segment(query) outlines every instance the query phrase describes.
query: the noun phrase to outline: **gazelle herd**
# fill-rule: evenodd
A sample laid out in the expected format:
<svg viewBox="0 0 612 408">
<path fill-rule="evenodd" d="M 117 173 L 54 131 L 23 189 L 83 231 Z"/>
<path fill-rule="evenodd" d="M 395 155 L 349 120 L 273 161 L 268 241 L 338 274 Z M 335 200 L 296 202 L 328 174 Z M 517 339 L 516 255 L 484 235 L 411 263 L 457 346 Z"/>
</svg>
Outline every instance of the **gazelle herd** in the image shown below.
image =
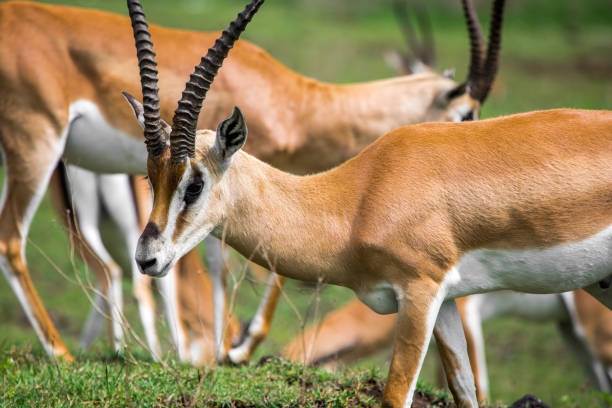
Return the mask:
<svg viewBox="0 0 612 408">
<path fill-rule="evenodd" d="M 86 349 L 100 330 L 104 313 L 110 318 L 115 349 L 123 347 L 121 271 L 101 241 L 97 223 L 102 212 L 110 215 L 121 229 L 133 260 L 134 289 L 148 344 L 155 359 L 160 356 L 149 277 L 159 277 L 171 331 L 180 359 L 197 363 L 246 362 L 266 334 L 285 278 L 346 286 L 363 302 L 354 301 L 288 347 L 285 354 L 300 361 L 325 363 L 336 357 L 352 359 L 391 343 L 395 348 L 381 404 L 386 407 L 410 407 L 426 349 L 433 332 L 451 392 L 458 406 L 477 406 L 488 392 L 479 321 L 493 314 L 520 311 L 527 299 L 534 299 L 534 315 L 559 320 L 602 390 L 610 391 L 608 332 L 612 296 L 609 287 L 612 274 L 612 113 L 565 109 L 525 113 L 475 122 L 493 83 L 499 59 L 504 0 L 494 0 L 487 48 L 471 0 L 462 0 L 470 41 L 470 65 L 467 79 L 460 84 L 428 67 L 432 59 L 416 51 L 420 63 L 410 63 L 411 75 L 359 84 L 337 85 L 323 83 L 292 72 L 253 44 L 237 40 L 265 0 L 252 0 L 220 36 L 148 26 L 139 0 L 126 0 L 130 18 L 92 10 L 18 2 L 0 3 L 0 135 L 5 173 L 0 220 L 0 267 L 50 358 L 72 359 L 34 289 L 24 256 L 29 225 L 50 181 L 57 206 L 98 281 L 93 307 L 81 344 Z M 271 270 L 266 296 L 240 344 L 230 346 L 239 326 L 227 317 L 220 239 L 259 266 Z M 206 239 L 210 281 L 195 247 Z M 148 183 L 122 175 L 96 175 L 100 173 L 148 174 Z M 398 317 L 372 315 L 363 305 L 382 315 L 396 313 Z M 208 53 L 191 69 L 208 46 Z"/>
</svg>

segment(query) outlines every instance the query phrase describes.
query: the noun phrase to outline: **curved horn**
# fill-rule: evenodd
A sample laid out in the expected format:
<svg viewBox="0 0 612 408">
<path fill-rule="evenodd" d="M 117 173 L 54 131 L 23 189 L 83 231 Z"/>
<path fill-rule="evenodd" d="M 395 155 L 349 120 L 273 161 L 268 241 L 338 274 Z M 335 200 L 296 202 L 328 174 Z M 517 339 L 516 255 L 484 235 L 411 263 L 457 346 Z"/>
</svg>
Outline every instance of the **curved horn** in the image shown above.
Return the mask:
<svg viewBox="0 0 612 408">
<path fill-rule="evenodd" d="M 471 96 L 479 100 L 482 104 L 488 95 L 494 81 L 498 68 L 499 56 L 501 44 L 501 33 L 505 0 L 496 0 L 493 6 L 486 59 L 483 64 L 481 72 L 481 77 L 478 85 Z"/>
<path fill-rule="evenodd" d="M 405 1 L 399 0 L 394 0 L 393 5 L 394 12 L 400 28 L 403 32 L 405 40 L 412 52 L 411 59 L 416 59 L 420 62 L 431 67 L 435 66 L 435 47 L 431 22 L 427 13 L 425 6 L 421 3 L 414 7 L 415 16 L 421 33 L 422 41 L 419 41 L 409 15 L 408 7 Z"/>
<path fill-rule="evenodd" d="M 196 67 L 185 87 L 173 118 L 172 131 L 170 137 L 172 162 L 177 163 L 183 161 L 186 156 L 195 157 L 195 134 L 198 117 L 205 97 L 217 73 L 228 53 L 261 5 L 265 0 L 252 0 L 222 34 Z"/>
<path fill-rule="evenodd" d="M 154 157 L 160 156 L 166 150 L 165 134 L 161 121 L 159 104 L 158 87 L 157 88 L 158 77 L 157 64 L 155 60 L 156 53 L 153 50 L 153 46 L 143 10 L 139 0 L 127 0 L 127 4 L 132 24 L 138 60 L 143 98 L 145 128 L 144 133 L 148 154 Z"/>
<path fill-rule="evenodd" d="M 474 10 L 473 1 L 471 0 L 462 0 L 462 5 L 468 28 L 470 43 L 470 62 L 467 82 L 470 86 L 470 88 L 477 87 L 481 78 L 481 73 L 484 50 L 484 39 L 476 11 Z"/>
</svg>

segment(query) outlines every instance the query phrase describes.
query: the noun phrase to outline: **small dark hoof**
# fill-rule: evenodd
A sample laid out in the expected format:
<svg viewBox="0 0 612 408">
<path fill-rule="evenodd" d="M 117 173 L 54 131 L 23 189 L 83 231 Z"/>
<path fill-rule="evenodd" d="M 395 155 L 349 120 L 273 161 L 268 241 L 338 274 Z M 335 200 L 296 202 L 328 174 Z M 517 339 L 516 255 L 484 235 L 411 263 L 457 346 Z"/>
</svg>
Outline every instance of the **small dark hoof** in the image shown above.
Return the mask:
<svg viewBox="0 0 612 408">
<path fill-rule="evenodd" d="M 273 355 L 267 355 L 262 357 L 261 358 L 258 362 L 257 361 L 256 367 L 260 367 L 266 365 L 268 362 L 273 361 L 277 361 L 282 362 L 283 360 L 283 358 L 279 356 Z"/>
<path fill-rule="evenodd" d="M 520 399 L 514 402 L 509 408 L 551 408 L 534 395 L 527 394 Z"/>
<path fill-rule="evenodd" d="M 602 289 L 609 289 L 612 284 L 612 275 L 608 277 L 607 278 L 600 281 L 599 282 L 599 287 Z"/>
</svg>

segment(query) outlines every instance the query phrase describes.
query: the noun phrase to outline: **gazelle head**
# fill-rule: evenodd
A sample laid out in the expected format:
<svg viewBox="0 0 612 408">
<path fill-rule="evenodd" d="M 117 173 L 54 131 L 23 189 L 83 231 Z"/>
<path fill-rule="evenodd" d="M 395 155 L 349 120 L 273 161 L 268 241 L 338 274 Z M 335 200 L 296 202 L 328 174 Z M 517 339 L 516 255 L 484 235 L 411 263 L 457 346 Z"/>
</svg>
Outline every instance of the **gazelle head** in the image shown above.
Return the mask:
<svg viewBox="0 0 612 408">
<path fill-rule="evenodd" d="M 440 74 L 434 68 L 436 59 L 433 35 L 429 18 L 421 2 L 414 10 L 415 19 L 421 30 L 422 42 L 417 37 L 416 31 L 411 23 L 410 13 L 405 2 L 401 0 L 394 0 L 394 11 L 410 50 L 407 54 L 389 50 L 385 55 L 385 61 L 401 75 L 420 74 L 425 73 L 439 78 L 439 88 L 425 119 L 429 121 L 461 121 L 478 119 L 481 107 L 489 93 L 497 71 L 505 0 L 495 0 L 492 13 L 488 46 L 485 51 L 482 30 L 472 0 L 461 0 L 469 34 L 471 56 L 468 77 L 464 82 L 457 84 L 454 80 L 454 69 L 449 69 Z"/>
<path fill-rule="evenodd" d="M 155 276 L 164 276 L 180 257 L 200 242 L 219 223 L 213 210 L 207 219 L 196 223 L 196 216 L 210 205 L 211 198 L 223 193 L 219 182 L 230 163 L 233 155 L 245 142 L 247 133 L 245 121 L 239 109 L 235 108 L 231 115 L 219 125 L 216 133 L 206 130 L 196 132 L 196 124 L 204 99 L 223 60 L 264 0 L 252 0 L 215 42 L 192 73 L 179 102 L 171 126 L 160 118 L 155 55 L 142 8 L 138 0 L 127 0 L 134 33 L 139 64 L 143 98 L 143 105 L 129 94 L 124 93 L 144 131 L 148 153 L 147 170 L 154 197 L 152 213 L 137 245 L 136 260 L 143 273 Z"/>
</svg>

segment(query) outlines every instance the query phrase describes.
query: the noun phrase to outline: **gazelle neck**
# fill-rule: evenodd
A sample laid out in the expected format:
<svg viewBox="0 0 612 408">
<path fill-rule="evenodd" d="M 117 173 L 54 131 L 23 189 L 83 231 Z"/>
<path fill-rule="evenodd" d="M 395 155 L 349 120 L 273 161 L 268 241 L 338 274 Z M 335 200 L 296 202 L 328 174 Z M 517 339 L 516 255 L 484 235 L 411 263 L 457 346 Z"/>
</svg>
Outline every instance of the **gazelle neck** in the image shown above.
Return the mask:
<svg viewBox="0 0 612 408">
<path fill-rule="evenodd" d="M 426 121 L 433 102 L 438 92 L 454 85 L 452 81 L 437 75 L 426 73 L 358 84 L 342 85 L 333 85 L 300 79 L 301 91 L 295 94 L 307 95 L 299 106 L 294 122 L 295 142 L 288 148 L 292 152 L 284 163 L 271 162 L 274 166 L 296 173 L 322 171 L 334 167 L 352 157 L 380 136 L 398 127 Z"/>
<path fill-rule="evenodd" d="M 281 172 L 249 155 L 239 152 L 224 177 L 223 192 L 224 222 L 213 233 L 247 257 L 251 257 L 255 262 L 284 275 L 306 281 L 315 281 L 324 276 L 334 276 L 334 283 L 341 284 L 346 275 L 343 264 L 339 257 L 349 238 L 349 225 L 357 211 L 349 206 L 353 201 L 351 189 L 326 189 L 325 185 L 332 182 L 328 173 L 303 177 Z"/>
</svg>

